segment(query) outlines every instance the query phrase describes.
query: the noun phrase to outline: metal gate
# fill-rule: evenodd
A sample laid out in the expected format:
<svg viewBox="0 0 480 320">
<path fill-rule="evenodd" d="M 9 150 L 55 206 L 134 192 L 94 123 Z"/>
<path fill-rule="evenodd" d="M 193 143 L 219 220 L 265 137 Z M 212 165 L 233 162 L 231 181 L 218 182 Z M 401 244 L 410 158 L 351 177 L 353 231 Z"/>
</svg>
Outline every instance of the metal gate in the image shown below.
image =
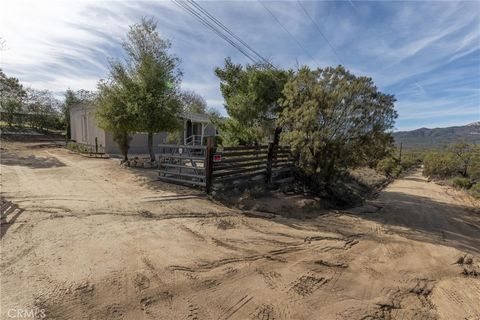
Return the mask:
<svg viewBox="0 0 480 320">
<path fill-rule="evenodd" d="M 206 146 L 196 145 L 182 145 L 160 144 L 159 165 L 159 179 L 166 182 L 177 183 L 202 187 L 206 187 Z"/>
</svg>

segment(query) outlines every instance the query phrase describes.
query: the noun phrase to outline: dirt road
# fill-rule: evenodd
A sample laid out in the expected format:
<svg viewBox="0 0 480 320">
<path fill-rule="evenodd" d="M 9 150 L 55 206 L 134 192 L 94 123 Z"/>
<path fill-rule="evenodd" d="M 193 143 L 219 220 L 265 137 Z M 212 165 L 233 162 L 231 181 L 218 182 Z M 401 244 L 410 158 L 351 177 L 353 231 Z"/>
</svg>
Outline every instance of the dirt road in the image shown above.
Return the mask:
<svg viewBox="0 0 480 320">
<path fill-rule="evenodd" d="M 19 143 L 3 142 L 1 154 L 1 196 L 20 207 L 1 230 L 1 319 L 10 319 L 12 310 L 35 310 L 37 318 L 56 319 L 470 319 L 480 319 L 480 215 L 468 200 L 453 190 L 428 182 L 417 172 L 395 182 L 364 207 L 342 212 L 332 211 L 313 219 L 302 220 L 277 217 L 270 219 L 247 217 L 241 212 L 212 203 L 199 192 L 158 182 L 153 171 L 124 169 L 114 160 L 89 159 L 68 152 L 50 143 Z"/>
</svg>

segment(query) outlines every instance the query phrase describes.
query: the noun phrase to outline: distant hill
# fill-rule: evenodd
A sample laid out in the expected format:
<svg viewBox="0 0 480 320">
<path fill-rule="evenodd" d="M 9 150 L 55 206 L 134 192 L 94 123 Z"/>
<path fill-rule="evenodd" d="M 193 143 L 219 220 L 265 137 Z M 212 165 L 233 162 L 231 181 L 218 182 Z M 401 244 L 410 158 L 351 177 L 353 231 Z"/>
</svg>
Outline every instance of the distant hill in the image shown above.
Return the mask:
<svg viewBox="0 0 480 320">
<path fill-rule="evenodd" d="M 462 140 L 466 142 L 480 144 L 480 122 L 475 122 L 464 126 L 456 126 L 444 128 L 433 128 L 435 129 L 422 128 L 410 131 L 401 131 L 393 133 L 396 145 L 403 143 L 403 148 L 439 149 L 459 140 Z"/>
</svg>

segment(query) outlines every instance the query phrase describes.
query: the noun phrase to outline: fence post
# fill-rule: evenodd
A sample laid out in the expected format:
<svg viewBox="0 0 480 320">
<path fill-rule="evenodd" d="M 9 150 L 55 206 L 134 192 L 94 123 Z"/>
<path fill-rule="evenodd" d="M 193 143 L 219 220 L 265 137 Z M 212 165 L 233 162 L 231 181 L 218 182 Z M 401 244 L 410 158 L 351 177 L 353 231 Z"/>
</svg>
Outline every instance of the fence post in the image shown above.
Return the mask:
<svg viewBox="0 0 480 320">
<path fill-rule="evenodd" d="M 212 184 L 213 162 L 213 155 L 215 151 L 215 137 L 208 137 L 207 140 L 207 145 L 205 157 L 206 157 L 205 169 L 206 179 L 206 192 L 209 193 L 212 191 Z"/>
<path fill-rule="evenodd" d="M 268 146 L 267 158 L 266 171 L 266 183 L 267 185 L 271 183 L 272 175 L 272 164 L 275 150 L 274 149 L 275 145 L 272 141 Z"/>
</svg>

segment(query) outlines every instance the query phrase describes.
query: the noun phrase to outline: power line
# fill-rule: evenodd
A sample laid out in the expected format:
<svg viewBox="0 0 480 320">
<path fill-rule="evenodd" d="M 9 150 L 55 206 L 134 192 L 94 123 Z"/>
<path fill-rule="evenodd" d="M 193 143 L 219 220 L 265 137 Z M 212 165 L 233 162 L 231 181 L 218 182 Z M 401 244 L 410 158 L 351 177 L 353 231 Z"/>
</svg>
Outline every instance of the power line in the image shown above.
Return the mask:
<svg viewBox="0 0 480 320">
<path fill-rule="evenodd" d="M 172 0 L 176 5 L 191 15 L 205 26 L 213 31 L 218 36 L 226 41 L 249 59 L 255 64 L 266 66 L 277 71 L 279 70 L 270 62 L 227 27 L 220 21 L 193 0 Z M 276 82 L 280 81 L 279 75 L 272 73 L 272 75 Z M 252 52 L 260 61 L 260 62 L 254 57 L 252 56 Z"/>
<path fill-rule="evenodd" d="M 290 36 L 297 44 L 312 60 L 316 62 L 319 67 L 320 65 L 312 55 L 301 43 L 282 23 L 280 21 L 273 13 L 270 9 L 263 4 L 262 1 L 258 0 L 257 0 L 263 7 L 266 11 L 267 10 L 272 17 Z"/>
<path fill-rule="evenodd" d="M 267 64 L 271 63 L 259 53 L 250 46 L 243 40 L 234 33 L 220 21 L 211 14 L 205 9 L 193 0 L 188 0 L 186 1 L 192 4 L 196 7 L 208 17 L 216 24 L 219 26 L 230 35 L 233 37 L 249 50 L 256 55 L 258 59 Z"/>
<path fill-rule="evenodd" d="M 218 36 L 230 44 L 255 64 L 259 64 L 259 60 L 263 63 L 275 68 L 270 62 L 227 27 L 220 21 L 193 0 L 188 0 L 184 1 L 178 0 L 173 0 L 174 3 L 182 9 L 191 15 L 205 26 L 214 32 Z"/>
<path fill-rule="evenodd" d="M 297 0 L 297 2 L 307 16 L 310 20 L 315 26 L 318 31 L 321 35 L 332 50 L 341 64 L 345 65 L 341 58 L 340 59 L 339 55 L 333 46 L 327 38 L 325 34 L 324 34 L 319 26 L 315 21 L 310 15 L 306 9 L 301 3 L 300 0 Z"/>
<path fill-rule="evenodd" d="M 213 32 L 226 41 L 254 63 L 257 63 L 256 59 L 253 57 L 241 47 L 234 41 L 209 22 L 209 20 L 202 16 L 193 8 L 186 3 L 182 1 L 177 0 L 173 0 L 174 3 L 182 9 L 191 15 L 199 21 L 205 26 L 213 31 Z"/>
</svg>

